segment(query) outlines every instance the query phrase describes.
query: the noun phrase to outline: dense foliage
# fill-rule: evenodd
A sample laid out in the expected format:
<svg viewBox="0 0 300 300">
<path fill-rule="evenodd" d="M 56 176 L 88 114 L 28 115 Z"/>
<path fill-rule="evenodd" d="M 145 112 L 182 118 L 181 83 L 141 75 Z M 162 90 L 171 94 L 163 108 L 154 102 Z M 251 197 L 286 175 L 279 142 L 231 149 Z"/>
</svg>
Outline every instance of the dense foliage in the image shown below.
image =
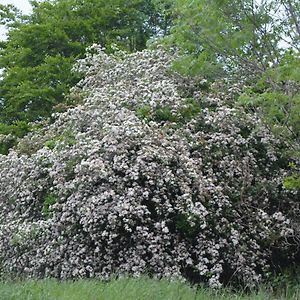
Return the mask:
<svg viewBox="0 0 300 300">
<path fill-rule="evenodd" d="M 0 51 L 0 66 L 3 72 L 0 81 L 0 122 L 8 125 L 17 126 L 20 121 L 28 123 L 50 116 L 58 104 L 64 104 L 59 107 L 74 105 L 73 99 L 66 98 L 70 89 L 80 79 L 81 75 L 71 70 L 76 59 L 83 57 L 86 47 L 94 43 L 100 43 L 108 52 L 112 51 L 115 44 L 120 48 L 132 51 L 141 50 L 145 48 L 147 40 L 153 36 L 167 34 L 170 25 L 170 21 L 167 12 L 168 4 L 163 5 L 160 1 L 144 0 L 57 0 L 48 0 L 44 1 L 32 1 L 33 9 L 31 16 L 23 16 L 11 6 L 0 6 L 0 21 L 10 27 L 7 41 L 1 43 Z M 0 133 L 7 133 L 2 131 L 0 125 Z"/>
<path fill-rule="evenodd" d="M 260 115 L 279 140 L 283 140 L 290 145 L 286 150 L 287 161 L 293 167 L 291 171 L 292 176 L 287 179 L 287 187 L 300 188 L 300 178 L 299 167 L 295 163 L 300 157 L 300 60 L 299 56 L 300 44 L 300 6 L 298 0 L 270 0 L 264 1 L 242 0 L 235 1 L 205 0 L 199 1 L 177 0 L 176 4 L 178 16 L 167 42 L 180 48 L 183 55 L 176 64 L 176 68 L 181 72 L 195 77 L 199 76 L 212 82 L 218 78 L 226 78 L 228 82 L 240 84 L 243 88 L 243 94 L 235 101 L 250 111 L 254 111 Z"/>
<path fill-rule="evenodd" d="M 299 224 L 295 207 L 299 194 L 282 189 L 285 163 L 281 156 L 282 144 L 263 123 L 258 116 L 233 107 L 233 99 L 240 91 L 238 86 L 218 87 L 216 83 L 208 93 L 196 88 L 195 82 L 169 70 L 175 56 L 160 49 L 128 54 L 119 51 L 114 55 L 107 55 L 97 46 L 93 46 L 87 58 L 80 61 L 78 68 L 87 75 L 73 92 L 86 94 L 83 103 L 58 115 L 53 124 L 22 139 L 16 149 L 5 156 L 0 156 L 0 266 L 2 275 L 38 277 L 50 276 L 60 278 L 97 277 L 106 278 L 113 274 L 151 274 L 155 276 L 174 277 L 206 282 L 214 288 L 229 281 L 251 286 L 261 281 L 278 267 L 292 263 L 299 243 Z"/>
<path fill-rule="evenodd" d="M 239 0 L 235 1 L 225 0 L 204 0 L 200 1 L 176 0 L 176 5 L 179 16 L 175 21 L 170 40 L 182 49 L 185 54 L 185 60 L 186 64 L 181 66 L 189 73 L 201 74 L 209 78 L 219 77 L 224 75 L 237 76 L 246 75 L 248 81 L 253 80 L 254 76 L 263 74 L 267 69 L 278 66 L 287 49 L 299 51 L 300 47 L 299 41 L 300 33 L 299 23 L 300 13 L 299 1 L 295 0 Z"/>
</svg>

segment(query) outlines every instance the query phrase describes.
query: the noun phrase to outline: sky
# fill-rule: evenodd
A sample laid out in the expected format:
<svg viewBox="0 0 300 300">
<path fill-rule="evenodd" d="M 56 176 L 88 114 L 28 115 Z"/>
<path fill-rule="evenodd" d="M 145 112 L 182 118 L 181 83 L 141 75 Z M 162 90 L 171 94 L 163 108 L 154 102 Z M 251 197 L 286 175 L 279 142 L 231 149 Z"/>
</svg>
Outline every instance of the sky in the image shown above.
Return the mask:
<svg viewBox="0 0 300 300">
<path fill-rule="evenodd" d="M 28 0 L 0 0 L 0 4 L 6 5 L 7 4 L 12 4 L 18 8 L 25 14 L 26 14 L 30 13 L 31 9 L 31 7 Z M 4 39 L 5 37 L 5 33 L 6 31 L 4 27 L 0 25 L 0 39 Z"/>
</svg>

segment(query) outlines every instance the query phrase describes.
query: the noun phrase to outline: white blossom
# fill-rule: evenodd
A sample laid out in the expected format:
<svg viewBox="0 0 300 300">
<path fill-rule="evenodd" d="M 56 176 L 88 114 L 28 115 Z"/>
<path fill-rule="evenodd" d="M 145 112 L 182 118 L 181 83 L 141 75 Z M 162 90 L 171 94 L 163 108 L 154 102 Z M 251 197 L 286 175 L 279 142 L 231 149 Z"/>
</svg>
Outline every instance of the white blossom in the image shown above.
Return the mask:
<svg viewBox="0 0 300 300">
<path fill-rule="evenodd" d="M 146 273 L 159 277 L 187 278 L 191 276 L 218 288 L 226 276 L 240 282 L 256 284 L 262 277 L 264 271 L 271 267 L 271 246 L 282 247 L 286 256 L 292 253 L 282 238 L 298 233 L 293 229 L 294 220 L 290 220 L 291 202 L 298 196 L 281 189 L 278 183 L 284 172 L 278 164 L 278 142 L 255 115 L 245 113 L 242 109 L 230 107 L 223 95 L 215 93 L 204 95 L 202 91 L 189 91 L 193 83 L 170 70 L 174 57 L 160 49 L 131 54 L 119 53 L 114 56 L 105 54 L 98 45 L 93 45 L 98 52 L 80 61 L 78 68 L 87 75 L 73 92 L 86 94 L 82 104 L 56 116 L 53 124 L 22 139 L 17 147 L 6 156 L 0 156 L 0 250 L 1 272 L 20 276 L 70 278 L 92 277 L 107 278 L 115 273 L 120 275 L 130 273 L 136 276 Z M 199 103 L 199 113 L 182 121 L 182 109 L 187 107 L 187 92 Z M 163 107 L 181 122 L 156 117 L 157 111 Z"/>
</svg>

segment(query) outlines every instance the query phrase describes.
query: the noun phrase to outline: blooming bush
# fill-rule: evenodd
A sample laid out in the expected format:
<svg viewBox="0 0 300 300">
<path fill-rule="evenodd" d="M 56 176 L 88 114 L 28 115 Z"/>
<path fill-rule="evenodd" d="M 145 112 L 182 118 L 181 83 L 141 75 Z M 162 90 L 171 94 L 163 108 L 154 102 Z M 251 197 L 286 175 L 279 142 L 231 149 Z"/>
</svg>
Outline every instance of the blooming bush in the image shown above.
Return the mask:
<svg viewBox="0 0 300 300">
<path fill-rule="evenodd" d="M 281 181 L 285 173 L 279 152 L 281 145 L 263 125 L 257 117 L 230 106 L 230 94 L 219 93 L 205 94 L 192 88 L 195 84 L 169 70 L 174 57 L 160 49 L 130 54 L 118 53 L 108 56 L 97 46 L 93 46 L 94 54 L 79 62 L 78 68 L 87 75 L 74 91 L 87 94 L 83 103 L 56 116 L 55 122 L 47 127 L 22 139 L 17 147 L 6 156 L 0 156 L 0 269 L 2 273 L 20 276 L 69 278 L 88 277 L 106 278 L 113 274 L 145 274 L 207 282 L 214 288 L 229 280 L 252 285 L 260 281 L 273 268 L 274 249 L 289 259 L 293 254 L 293 239 L 298 233 L 294 215 L 296 194 L 282 189 Z"/>
</svg>

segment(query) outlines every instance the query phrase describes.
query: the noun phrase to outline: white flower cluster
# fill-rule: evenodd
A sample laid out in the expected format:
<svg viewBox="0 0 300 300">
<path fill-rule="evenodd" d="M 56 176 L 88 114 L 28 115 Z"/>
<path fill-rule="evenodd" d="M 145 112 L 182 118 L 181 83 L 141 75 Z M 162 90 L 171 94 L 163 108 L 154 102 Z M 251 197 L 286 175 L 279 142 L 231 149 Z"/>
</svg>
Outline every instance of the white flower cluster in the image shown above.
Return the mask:
<svg viewBox="0 0 300 300">
<path fill-rule="evenodd" d="M 195 91 L 193 101 L 199 103 L 199 111 L 188 117 L 182 116 L 188 107 L 184 79 L 170 71 L 173 56 L 159 49 L 130 54 L 105 55 L 101 50 L 81 61 L 79 69 L 87 74 L 79 86 L 87 96 L 83 104 L 58 115 L 55 122 L 42 131 L 31 134 L 31 149 L 39 149 L 26 154 L 21 151 L 28 142 L 27 136 L 16 149 L 0 159 L 0 273 L 20 276 L 69 278 L 88 277 L 106 278 L 113 274 L 149 274 L 207 282 L 210 286 L 217 287 L 228 280 L 255 285 L 272 264 L 272 246 L 283 247 L 288 257 L 292 250 L 283 243 L 295 232 L 287 215 L 292 208 L 289 204 L 295 196 L 280 188 L 281 169 L 277 154 L 277 143 L 256 117 L 227 106 L 220 95 L 206 95 Z"/>
</svg>

